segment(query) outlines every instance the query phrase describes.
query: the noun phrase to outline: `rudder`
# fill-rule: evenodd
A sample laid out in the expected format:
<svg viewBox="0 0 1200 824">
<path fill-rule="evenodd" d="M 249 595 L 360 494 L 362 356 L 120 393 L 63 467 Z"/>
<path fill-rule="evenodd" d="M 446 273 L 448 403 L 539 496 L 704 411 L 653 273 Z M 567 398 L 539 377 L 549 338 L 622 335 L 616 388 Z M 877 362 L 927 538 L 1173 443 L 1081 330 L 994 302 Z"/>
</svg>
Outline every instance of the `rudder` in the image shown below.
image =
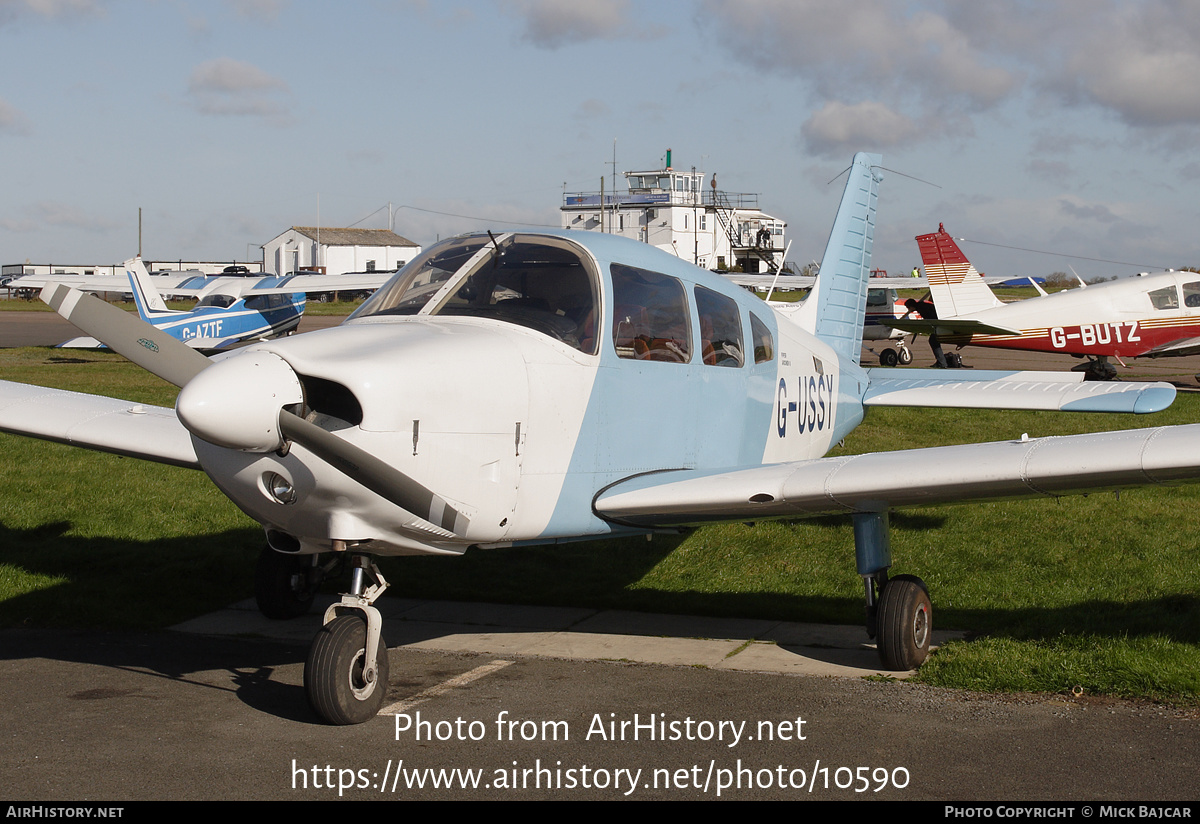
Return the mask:
<svg viewBox="0 0 1200 824">
<path fill-rule="evenodd" d="M 810 294 L 795 316 L 798 323 L 833 348 L 840 357 L 857 364 L 860 360 L 867 288 L 870 271 L 878 189 L 881 178 L 877 171 L 882 159 L 879 154 L 857 153 L 854 158 L 838 212 L 831 230 L 816 282 Z"/>
</svg>

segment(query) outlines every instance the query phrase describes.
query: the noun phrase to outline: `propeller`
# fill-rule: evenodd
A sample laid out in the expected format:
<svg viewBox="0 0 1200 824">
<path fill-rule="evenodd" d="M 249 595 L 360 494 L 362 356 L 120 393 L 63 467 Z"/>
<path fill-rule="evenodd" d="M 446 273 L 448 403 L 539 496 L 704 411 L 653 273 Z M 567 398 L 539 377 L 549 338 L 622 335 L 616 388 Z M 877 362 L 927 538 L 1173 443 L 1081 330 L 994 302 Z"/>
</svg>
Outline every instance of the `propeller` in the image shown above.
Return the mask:
<svg viewBox="0 0 1200 824">
<path fill-rule="evenodd" d="M 267 452 L 281 449 L 287 441 L 295 442 L 371 491 L 411 513 L 460 536 L 465 533 L 470 520 L 441 497 L 387 463 L 284 407 L 303 404 L 303 390 L 297 375 L 281 357 L 259 349 L 215 363 L 177 339 L 125 311 L 64 284 L 53 284 L 43 289 L 42 299 L 69 322 L 151 373 L 181 388 L 176 406 L 179 419 L 195 437 L 215 445 L 253 452 Z M 253 387 L 253 393 L 235 391 L 244 387 Z"/>
</svg>

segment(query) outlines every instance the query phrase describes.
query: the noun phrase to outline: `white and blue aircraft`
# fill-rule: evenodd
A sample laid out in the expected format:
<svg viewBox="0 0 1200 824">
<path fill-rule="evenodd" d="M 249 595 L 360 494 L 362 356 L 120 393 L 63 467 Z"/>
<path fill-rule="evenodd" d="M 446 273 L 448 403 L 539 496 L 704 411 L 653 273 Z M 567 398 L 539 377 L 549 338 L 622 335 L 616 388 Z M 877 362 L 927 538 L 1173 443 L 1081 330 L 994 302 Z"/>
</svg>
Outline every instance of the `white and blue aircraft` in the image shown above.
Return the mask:
<svg viewBox="0 0 1200 824">
<path fill-rule="evenodd" d="M 305 292 L 281 291 L 273 288 L 278 278 L 259 278 L 244 284 L 248 289 L 221 289 L 222 283 L 200 278 L 200 284 L 174 283 L 169 287 L 172 294 L 198 297 L 197 304 L 192 310 L 170 310 L 139 257 L 125 261 L 124 267 L 137 311 L 142 320 L 196 349 L 214 352 L 247 341 L 268 339 L 293 332 L 298 326 L 305 307 Z M 65 348 L 98 348 L 106 345 L 89 336 L 71 339 L 60 345 Z M 242 287 L 241 279 L 222 278 L 218 281 L 234 281 L 236 287 Z"/>
<path fill-rule="evenodd" d="M 870 405 L 901 405 L 1151 412 L 1171 404 L 1175 390 L 1167 384 L 1094 384 L 1068 374 L 863 369 L 859 362 L 881 158 L 861 153 L 855 158 L 813 294 L 799 307 L 769 306 L 731 282 L 645 244 L 605 234 L 572 231 L 467 235 L 430 246 L 339 327 L 248 346 L 210 360 L 158 329 L 66 286 L 48 287 L 42 297 L 75 325 L 181 389 L 174 409 L 0 382 L 0 429 L 201 470 L 264 529 L 269 547 L 260 561 L 256 595 L 265 612 L 278 618 L 307 610 L 325 558 L 344 557 L 353 571 L 349 592 L 328 610 L 305 665 L 305 688 L 312 709 L 331 724 L 359 723 L 378 713 L 388 684 L 388 659 L 374 602 L 387 586 L 372 558 L 618 536 L 705 522 L 844 513 L 854 520 L 856 569 L 864 582 L 870 632 L 886 668 L 918 667 L 929 650 L 933 611 L 925 583 L 909 575 L 890 576 L 889 511 L 894 507 L 1079 491 L 1194 479 L 1199 469 L 1200 425 L 826 458 L 826 452 L 853 431 Z"/>
<path fill-rule="evenodd" d="M 205 351 L 217 351 L 249 341 L 264 340 L 292 333 L 298 326 L 305 308 L 307 293 L 372 291 L 387 281 L 393 273 L 362 273 L 351 275 L 302 274 L 278 277 L 206 276 L 191 273 L 151 276 L 139 257 L 134 257 L 124 263 L 128 288 L 141 318 L 194 348 Z M 91 292 L 125 292 L 125 282 L 111 276 L 55 275 L 27 275 L 16 283 L 22 289 L 44 288 L 58 283 Z M 162 295 L 197 299 L 192 310 L 170 310 Z M 92 336 L 71 339 L 60 345 L 66 348 L 98 348 L 105 345 Z M 113 281 L 122 282 L 119 289 Z"/>
</svg>

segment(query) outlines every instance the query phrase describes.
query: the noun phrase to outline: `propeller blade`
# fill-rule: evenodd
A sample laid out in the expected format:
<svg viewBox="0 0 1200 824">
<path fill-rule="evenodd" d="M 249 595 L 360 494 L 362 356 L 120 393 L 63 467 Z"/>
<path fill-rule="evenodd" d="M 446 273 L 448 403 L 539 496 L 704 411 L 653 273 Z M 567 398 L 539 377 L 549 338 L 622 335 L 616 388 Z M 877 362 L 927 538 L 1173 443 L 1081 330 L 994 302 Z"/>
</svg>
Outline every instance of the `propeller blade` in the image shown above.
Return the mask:
<svg viewBox="0 0 1200 824">
<path fill-rule="evenodd" d="M 211 364 L 210 360 L 187 345 L 134 316 L 92 296 L 61 284 L 54 284 L 43 289 L 42 299 L 75 326 L 154 374 L 182 388 Z M 303 446 L 334 467 L 385 499 L 445 530 L 459 535 L 464 534 L 469 524 L 468 518 L 435 493 L 364 450 L 285 409 L 279 409 L 279 429 L 283 436 Z M 219 444 L 230 445 L 200 427 L 193 434 Z M 187 425 L 189 418 L 183 413 L 191 407 L 181 397 L 180 419 Z M 197 390 L 194 394 L 212 394 Z"/>
<path fill-rule="evenodd" d="M 75 326 L 153 374 L 181 388 L 201 371 L 210 365 L 208 358 L 185 344 L 137 317 L 88 294 L 60 283 L 49 285 L 42 290 L 41 299 Z"/>
<path fill-rule="evenodd" d="M 281 410 L 279 420 L 281 432 L 289 439 L 303 446 L 340 471 L 382 497 L 413 514 L 457 535 L 464 534 L 469 524 L 469 519 L 436 494 L 391 466 L 362 449 L 287 410 Z"/>
</svg>

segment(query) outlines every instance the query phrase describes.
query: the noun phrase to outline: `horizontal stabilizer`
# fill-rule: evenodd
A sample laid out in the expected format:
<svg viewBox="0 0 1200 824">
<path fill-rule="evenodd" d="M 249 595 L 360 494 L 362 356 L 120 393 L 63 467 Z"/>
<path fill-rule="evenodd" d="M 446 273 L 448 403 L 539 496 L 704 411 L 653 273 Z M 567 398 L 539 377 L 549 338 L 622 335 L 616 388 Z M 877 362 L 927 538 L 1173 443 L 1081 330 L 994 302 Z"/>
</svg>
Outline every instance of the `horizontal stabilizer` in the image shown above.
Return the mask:
<svg viewBox="0 0 1200 824">
<path fill-rule="evenodd" d="M 864 406 L 886 406 L 1137 413 L 1150 413 L 1165 410 L 1175 400 L 1176 390 L 1172 385 L 1160 382 L 1083 382 L 1083 373 L 1038 372 L 967 371 L 932 369 L 869 369 L 870 383 L 864 398 Z"/>
<path fill-rule="evenodd" d="M 58 344 L 56 348 L 77 349 L 103 349 L 108 347 L 94 337 L 83 336 L 73 338 Z"/>
<path fill-rule="evenodd" d="M 174 410 L 105 397 L 4 381 L 0 381 L 0 431 L 29 436 L 80 447 L 190 468 L 199 468 L 190 435 L 176 417 Z"/>
<path fill-rule="evenodd" d="M 891 508 L 1023 497 L 1052 497 L 1089 491 L 1192 481 L 1200 477 L 1200 457 L 1194 447 L 1200 440 L 1200 424 L 875 453 L 706 473 L 683 470 L 638 476 L 612 486 L 598 497 L 593 507 L 600 516 L 616 522 L 644 527 L 676 526 L 718 520 L 753 520 L 886 510 Z"/>
<path fill-rule="evenodd" d="M 877 321 L 880 325 L 918 334 L 929 335 L 935 333 L 940 337 L 968 336 L 973 335 L 1004 335 L 1021 336 L 1021 330 L 998 326 L 964 318 L 929 320 L 910 318 L 896 319 L 884 318 Z"/>
</svg>

